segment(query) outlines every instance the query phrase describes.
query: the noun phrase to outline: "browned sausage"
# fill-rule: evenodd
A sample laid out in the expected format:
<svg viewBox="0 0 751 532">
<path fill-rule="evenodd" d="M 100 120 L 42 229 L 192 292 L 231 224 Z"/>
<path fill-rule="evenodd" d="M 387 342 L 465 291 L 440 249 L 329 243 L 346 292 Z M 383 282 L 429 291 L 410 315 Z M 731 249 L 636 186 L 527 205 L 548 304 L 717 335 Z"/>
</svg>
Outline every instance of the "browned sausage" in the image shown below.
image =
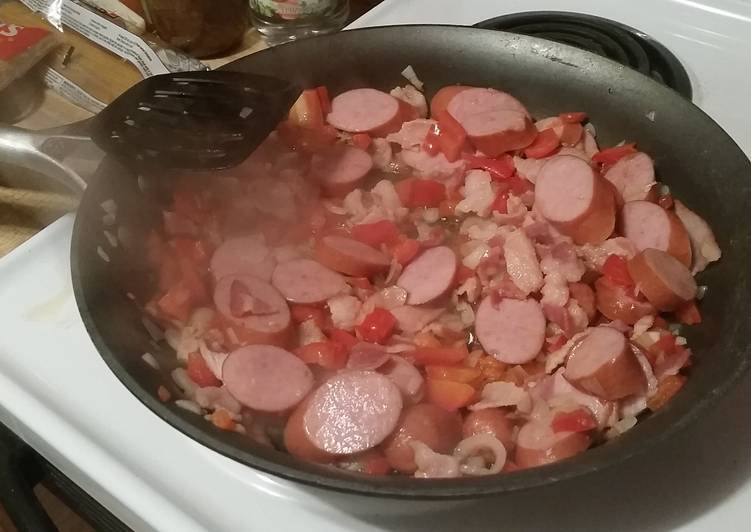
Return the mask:
<svg viewBox="0 0 751 532">
<path fill-rule="evenodd" d="M 499 408 L 488 408 L 483 410 L 472 411 L 468 413 L 464 420 L 462 430 L 464 439 L 473 435 L 486 433 L 493 436 L 503 443 L 504 447 L 508 450 L 512 449 L 514 444 L 513 437 L 513 432 L 514 426 L 503 409 Z"/>
<path fill-rule="evenodd" d="M 396 284 L 407 291 L 408 296 L 407 303 L 411 305 L 418 305 L 428 303 L 438 298 L 446 293 L 452 285 L 456 274 L 457 264 L 457 259 L 453 250 L 446 246 L 436 246 L 425 251 L 405 267 Z"/>
<path fill-rule="evenodd" d="M 305 430 L 304 419 L 304 415 L 310 403 L 310 397 L 308 397 L 296 408 L 288 419 L 285 426 L 283 436 L 285 448 L 292 455 L 302 460 L 317 462 L 332 462 L 336 457 L 319 449 L 312 444 Z"/>
<path fill-rule="evenodd" d="M 645 387 L 645 377 L 640 365 L 631 348 L 630 344 L 622 333 L 612 327 L 603 326 L 589 328 L 584 336 L 572 349 L 567 361 L 564 376 L 579 388 L 607 400 L 617 400 L 643 391 Z"/>
<path fill-rule="evenodd" d="M 316 247 L 315 254 L 317 260 L 327 267 L 344 274 L 357 277 L 369 277 L 375 274 L 388 270 L 391 260 L 382 252 L 368 245 L 351 238 L 333 235 L 329 235 L 320 239 Z"/>
<path fill-rule="evenodd" d="M 331 102 L 331 111 L 327 116 L 328 123 L 340 130 L 355 133 L 368 133 L 375 136 L 384 136 L 399 130 L 403 121 L 402 110 L 398 100 L 389 94 L 372 88 L 361 88 L 344 92 L 333 98 Z"/>
<path fill-rule="evenodd" d="M 622 209 L 619 220 L 619 229 L 622 235 L 630 240 L 639 251 L 649 248 L 653 248 L 668 252 L 682 262 L 685 266 L 690 267 L 692 256 L 691 246 L 688 234 L 682 222 L 673 212 L 664 209 L 658 205 L 647 201 L 633 201 L 625 204 Z"/>
<path fill-rule="evenodd" d="M 620 206 L 626 202 L 641 200 L 655 201 L 657 194 L 653 160 L 646 153 L 639 152 L 623 157 L 604 173 L 605 178 L 614 185 L 617 193 L 616 198 Z"/>
<path fill-rule="evenodd" d="M 553 463 L 578 454 L 586 450 L 590 444 L 590 437 L 585 433 L 564 432 L 554 433 L 549 424 L 538 421 L 530 421 L 521 427 L 518 435 L 514 461 L 520 468 L 528 468 Z"/>
<path fill-rule="evenodd" d="M 644 295 L 659 311 L 670 311 L 695 298 L 697 289 L 697 285 L 688 268 L 673 256 L 663 251 L 649 248 L 642 251 L 628 262 L 628 270 L 640 290 Z"/>
<path fill-rule="evenodd" d="M 535 196 L 535 207 L 539 210 L 540 214 L 565 234 L 569 236 L 578 244 L 600 244 L 611 235 L 615 226 L 615 203 L 611 187 L 605 180 L 596 173 L 588 163 L 577 157 L 566 155 L 561 155 L 552 158 L 542 167 L 536 179 Z"/>
<path fill-rule="evenodd" d="M 417 468 L 414 459 L 414 452 L 408 442 L 416 440 L 425 444 L 435 452 L 449 455 L 462 437 L 462 425 L 460 416 L 455 413 L 451 413 L 435 405 L 428 403 L 421 403 L 406 409 L 394 433 L 385 441 L 383 446 L 384 454 L 393 468 L 403 473 L 411 474 L 415 472 Z"/>
<path fill-rule="evenodd" d="M 312 157 L 311 172 L 312 177 L 320 183 L 326 193 L 332 196 L 344 196 L 356 188 L 370 171 L 373 166 L 373 160 L 367 152 L 359 148 L 345 145 L 338 145 L 328 150 L 317 153 Z"/>
<path fill-rule="evenodd" d="M 531 144 L 537 135 L 537 131 L 525 107 L 511 95 L 491 88 L 467 88 L 456 93 L 447 105 L 447 111 L 463 127 L 474 146 L 489 157 L 496 157 L 506 152 L 523 148 Z"/>
</svg>

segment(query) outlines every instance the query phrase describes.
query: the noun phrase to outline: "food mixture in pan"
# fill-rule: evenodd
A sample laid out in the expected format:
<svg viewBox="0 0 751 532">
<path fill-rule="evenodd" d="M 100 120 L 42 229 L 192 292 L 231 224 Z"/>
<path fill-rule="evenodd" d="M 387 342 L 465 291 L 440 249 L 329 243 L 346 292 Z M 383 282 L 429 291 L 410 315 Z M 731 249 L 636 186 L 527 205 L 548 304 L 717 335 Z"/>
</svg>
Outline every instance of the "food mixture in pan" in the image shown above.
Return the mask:
<svg viewBox="0 0 751 532">
<path fill-rule="evenodd" d="M 497 474 L 554 462 L 576 455 L 632 429 L 641 414 L 660 409 L 685 385 L 692 355 L 678 327 L 702 322 L 697 303 L 704 291 L 692 277 L 721 255 L 708 224 L 656 181 L 653 160 L 630 139 L 616 146 L 601 147 L 583 109 L 560 109 L 561 115 L 534 120 L 519 99 L 493 88 L 454 86 L 441 88 L 427 104 L 420 81 L 407 69 L 413 83 L 387 92 L 362 87 L 330 97 L 325 87 L 305 91 L 285 122 L 243 165 L 210 178 L 186 179 L 176 190 L 160 227 L 150 235 L 149 251 L 159 289 L 146 309 L 163 326 L 181 364 L 172 374 L 184 396 L 176 398 L 163 386 L 158 396 L 204 416 L 210 423 L 306 460 L 373 475 L 398 474 L 427 478 Z"/>
</svg>

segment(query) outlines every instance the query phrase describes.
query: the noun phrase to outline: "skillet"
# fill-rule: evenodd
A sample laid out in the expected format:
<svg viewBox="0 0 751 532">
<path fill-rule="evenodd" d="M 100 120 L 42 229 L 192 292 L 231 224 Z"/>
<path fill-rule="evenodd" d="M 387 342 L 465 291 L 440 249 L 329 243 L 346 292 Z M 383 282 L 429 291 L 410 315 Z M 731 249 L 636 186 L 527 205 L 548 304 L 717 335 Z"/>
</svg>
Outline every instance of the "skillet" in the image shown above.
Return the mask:
<svg viewBox="0 0 751 532">
<path fill-rule="evenodd" d="M 111 158 L 105 158 L 88 182 L 76 217 L 71 252 L 73 287 L 82 319 L 101 356 L 126 387 L 157 415 L 188 436 L 214 450 L 251 467 L 301 483 L 362 495 L 426 499 L 471 498 L 527 489 L 593 473 L 637 455 L 670 438 L 728 390 L 749 365 L 751 349 L 746 338 L 751 322 L 745 255 L 751 252 L 750 219 L 745 203 L 751 182 L 751 163 L 731 138 L 712 120 L 689 101 L 651 79 L 611 61 L 571 47 L 526 36 L 472 28 L 447 26 L 400 26 L 354 30 L 279 46 L 233 62 L 226 69 L 279 76 L 307 88 L 325 84 L 333 95 L 355 87 L 373 87 L 386 90 L 406 83 L 399 73 L 410 64 L 425 84 L 428 99 L 440 87 L 456 83 L 499 88 L 518 97 L 536 118 L 567 111 L 585 110 L 597 129 L 600 146 L 611 146 L 624 139 L 637 140 L 641 149 L 654 157 L 659 177 L 687 205 L 700 213 L 713 226 L 724 258 L 699 276 L 699 283 L 710 287 L 702 305 L 703 323 L 685 333 L 696 355 L 690 378 L 682 391 L 665 407 L 616 440 L 559 463 L 500 476 L 425 481 L 406 477 L 368 477 L 297 460 L 289 455 L 250 443 L 246 437 L 217 429 L 201 418 L 157 398 L 156 391 L 161 383 L 177 394 L 168 372 L 175 367 L 174 355 L 163 342 L 156 345 L 143 326 L 141 308 L 125 295 L 130 292 L 139 303 L 149 299 L 154 283 L 145 260 L 145 234 L 161 222 L 160 205 L 170 188 L 170 180 L 138 180 Z M 102 204 L 112 199 L 117 206 L 116 228 L 105 227 Z M 156 356 L 163 370 L 157 372 L 140 359 L 147 350 Z M 121 246 L 110 248 L 103 229 L 119 233 Z M 68 183 L 73 171 L 60 177 Z M 49 170 L 58 168 L 44 159 Z"/>
</svg>

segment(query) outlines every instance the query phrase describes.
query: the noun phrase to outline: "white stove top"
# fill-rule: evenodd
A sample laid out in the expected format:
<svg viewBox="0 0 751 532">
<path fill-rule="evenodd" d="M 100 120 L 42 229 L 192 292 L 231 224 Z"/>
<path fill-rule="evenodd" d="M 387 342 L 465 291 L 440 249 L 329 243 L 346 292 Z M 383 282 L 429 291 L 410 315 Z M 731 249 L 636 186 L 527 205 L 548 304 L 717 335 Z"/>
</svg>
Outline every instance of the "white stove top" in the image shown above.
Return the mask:
<svg viewBox="0 0 751 532">
<path fill-rule="evenodd" d="M 622 530 L 746 530 L 751 522 L 751 428 L 743 427 L 751 405 L 751 380 L 747 380 L 713 412 L 645 460 L 636 458 L 623 467 L 555 489 L 541 490 L 534 503 L 513 497 L 468 503 L 458 507 L 408 502 L 385 505 L 381 501 L 324 493 L 261 474 L 199 445 L 159 419 L 124 388 L 97 354 L 78 315 L 71 288 L 68 257 L 73 218 L 69 214 L 0 261 L 0 419 L 127 524 L 137 530 L 191 531 L 280 530 L 338 531 L 419 530 Z M 673 0 L 614 2 L 570 0 L 565 9 L 608 17 L 643 30 L 671 48 L 691 74 L 696 101 L 751 154 L 751 128 L 745 125 L 743 100 L 751 84 L 744 71 L 751 54 L 751 2 L 723 0 L 710 3 Z M 519 11 L 563 9 L 555 1 L 535 0 L 388 0 L 352 26 L 406 23 L 473 23 L 497 15 Z"/>
</svg>

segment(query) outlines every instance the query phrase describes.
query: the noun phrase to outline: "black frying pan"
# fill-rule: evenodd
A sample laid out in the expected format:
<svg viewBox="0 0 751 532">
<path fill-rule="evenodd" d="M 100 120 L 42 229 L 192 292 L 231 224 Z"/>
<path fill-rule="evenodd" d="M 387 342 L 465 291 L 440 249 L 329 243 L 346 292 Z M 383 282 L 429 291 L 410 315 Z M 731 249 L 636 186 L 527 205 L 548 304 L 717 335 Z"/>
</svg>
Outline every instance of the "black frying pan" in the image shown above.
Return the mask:
<svg viewBox="0 0 751 532">
<path fill-rule="evenodd" d="M 111 159 L 105 159 L 84 194 L 75 223 L 71 254 L 73 285 L 81 316 L 102 357 L 130 391 L 155 413 L 188 436 L 221 453 L 260 470 L 311 485 L 368 495 L 426 498 L 478 497 L 539 486 L 590 473 L 627 459 L 674 435 L 734 383 L 748 366 L 751 354 L 747 337 L 751 321 L 746 255 L 750 253 L 748 198 L 751 164 L 728 134 L 689 101 L 644 76 L 598 56 L 566 46 L 529 37 L 470 28 L 441 26 L 403 26 L 357 30 L 280 46 L 234 62 L 226 68 L 276 75 L 307 87 L 325 84 L 333 94 L 363 85 L 387 90 L 405 83 L 399 72 L 411 64 L 426 86 L 428 97 L 442 86 L 457 83 L 500 88 L 519 97 L 536 117 L 583 109 L 597 127 L 599 143 L 607 147 L 625 138 L 637 140 L 641 149 L 654 156 L 660 179 L 670 186 L 675 195 L 706 218 L 715 231 L 724 254 L 722 260 L 700 276 L 700 283 L 711 287 L 702 305 L 703 323 L 686 333 L 697 358 L 686 387 L 667 407 L 641 421 L 636 428 L 612 442 L 553 465 L 500 476 L 427 481 L 404 477 L 371 478 L 296 460 L 288 454 L 253 445 L 243 436 L 216 429 L 199 417 L 157 399 L 156 390 L 161 383 L 175 391 L 167 372 L 174 366 L 174 356 L 164 344 L 155 348 L 142 324 L 139 308 L 124 295 L 131 291 L 142 303 L 153 293 L 143 247 L 145 232 L 159 223 L 159 190 L 142 192 L 134 179 Z M 125 243 L 118 249 L 110 249 L 104 236 L 102 202 L 113 198 L 118 206 L 117 220 Z M 140 359 L 145 350 L 157 354 L 164 372 L 156 372 Z M 103 261 L 96 248 L 106 249 L 111 261 Z"/>
</svg>

